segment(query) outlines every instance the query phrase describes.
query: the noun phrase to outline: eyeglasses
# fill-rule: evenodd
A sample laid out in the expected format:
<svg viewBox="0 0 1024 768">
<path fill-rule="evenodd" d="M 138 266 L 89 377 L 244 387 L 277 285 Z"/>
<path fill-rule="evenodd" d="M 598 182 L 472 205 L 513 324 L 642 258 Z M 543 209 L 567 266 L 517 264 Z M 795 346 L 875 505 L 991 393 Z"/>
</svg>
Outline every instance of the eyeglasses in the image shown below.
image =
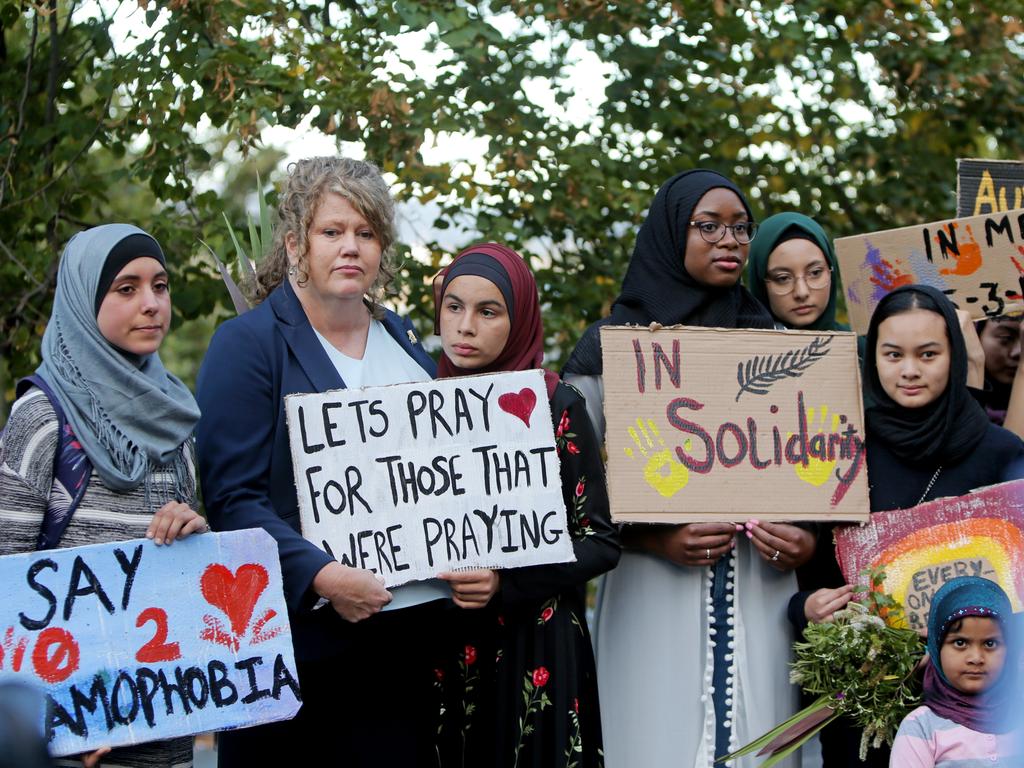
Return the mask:
<svg viewBox="0 0 1024 768">
<path fill-rule="evenodd" d="M 723 239 L 727 230 L 731 231 L 735 240 L 741 244 L 749 244 L 757 232 L 757 224 L 751 221 L 728 225 L 712 221 L 689 221 L 689 227 L 696 227 L 703 240 L 710 244 L 715 244 Z"/>
<path fill-rule="evenodd" d="M 765 281 L 768 288 L 774 295 L 782 296 L 790 293 L 795 289 L 797 280 L 803 280 L 808 289 L 817 290 L 829 287 L 831 276 L 831 269 L 824 266 L 815 266 L 802 275 L 795 275 L 785 272 L 766 276 Z"/>
</svg>

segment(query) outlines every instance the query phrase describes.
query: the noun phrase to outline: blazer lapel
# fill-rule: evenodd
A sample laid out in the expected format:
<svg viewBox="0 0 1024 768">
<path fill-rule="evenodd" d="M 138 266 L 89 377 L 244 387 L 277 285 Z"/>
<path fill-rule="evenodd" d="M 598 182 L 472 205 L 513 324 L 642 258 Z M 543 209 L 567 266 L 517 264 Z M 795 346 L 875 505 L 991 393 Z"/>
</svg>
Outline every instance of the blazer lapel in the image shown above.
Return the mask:
<svg viewBox="0 0 1024 768">
<path fill-rule="evenodd" d="M 344 388 L 345 384 L 323 348 L 307 318 L 287 278 L 276 291 L 272 292 L 269 299 L 276 315 L 280 321 L 278 327 L 288 345 L 308 378 L 317 392 Z"/>
</svg>

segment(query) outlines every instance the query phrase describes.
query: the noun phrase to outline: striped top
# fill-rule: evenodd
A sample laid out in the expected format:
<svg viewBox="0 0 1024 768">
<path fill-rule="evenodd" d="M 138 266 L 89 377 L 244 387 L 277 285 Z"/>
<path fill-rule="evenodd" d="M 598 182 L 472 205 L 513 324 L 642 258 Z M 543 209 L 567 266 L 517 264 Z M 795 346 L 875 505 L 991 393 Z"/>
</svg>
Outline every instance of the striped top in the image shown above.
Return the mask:
<svg viewBox="0 0 1024 768">
<path fill-rule="evenodd" d="M 0 556 L 34 551 L 51 490 L 53 464 L 58 444 L 57 417 L 46 395 L 36 387 L 15 402 L 0 442 Z M 150 479 L 151 507 L 147 507 L 145 484 L 125 493 L 107 489 L 94 469 L 85 493 L 60 541 L 61 548 L 143 538 L 155 511 L 170 499 L 165 491 L 173 486 L 171 472 L 154 472 Z M 102 759 L 103 768 L 190 768 L 192 764 L 192 737 L 176 739 L 117 749 Z M 187 498 L 181 500 L 196 509 L 195 477 L 193 447 L 189 441 L 185 454 L 193 481 Z M 56 761 L 59 766 L 81 766 L 81 760 L 67 758 Z"/>
<path fill-rule="evenodd" d="M 1018 731 L 1007 734 L 992 734 L 976 731 L 939 716 L 926 706 L 921 706 L 909 714 L 900 725 L 891 753 L 890 768 L 1018 768 L 1023 764 Z"/>
</svg>

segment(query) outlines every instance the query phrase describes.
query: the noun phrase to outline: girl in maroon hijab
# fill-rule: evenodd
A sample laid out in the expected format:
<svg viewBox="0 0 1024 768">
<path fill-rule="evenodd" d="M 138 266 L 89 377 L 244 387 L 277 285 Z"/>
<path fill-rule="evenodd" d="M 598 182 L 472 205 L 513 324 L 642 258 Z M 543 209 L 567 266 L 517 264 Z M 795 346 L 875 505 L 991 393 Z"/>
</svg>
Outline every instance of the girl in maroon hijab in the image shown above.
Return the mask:
<svg viewBox="0 0 1024 768">
<path fill-rule="evenodd" d="M 577 561 L 497 571 L 482 569 L 445 574 L 460 612 L 451 663 L 438 670 L 439 684 L 447 693 L 438 751 L 443 765 L 544 766 L 598 766 L 603 764 L 595 664 L 585 614 L 586 582 L 615 566 L 619 556 L 618 535 L 610 520 L 600 447 L 587 416 L 583 397 L 551 371 L 545 371 L 569 531 Z M 500 244 L 486 243 L 466 248 L 435 280 L 435 330 L 441 336 L 443 350 L 438 367 L 439 377 L 540 368 L 543 358 L 543 330 L 536 284 L 530 269 L 517 253 Z"/>
</svg>

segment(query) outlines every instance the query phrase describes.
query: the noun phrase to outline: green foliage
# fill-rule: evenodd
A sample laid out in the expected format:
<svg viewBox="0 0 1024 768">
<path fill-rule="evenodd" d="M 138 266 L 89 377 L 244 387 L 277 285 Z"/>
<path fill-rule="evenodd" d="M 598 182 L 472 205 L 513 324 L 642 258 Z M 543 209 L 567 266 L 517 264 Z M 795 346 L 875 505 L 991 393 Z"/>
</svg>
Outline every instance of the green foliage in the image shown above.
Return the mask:
<svg viewBox="0 0 1024 768">
<path fill-rule="evenodd" d="M 767 756 L 761 768 L 768 768 L 786 758 L 837 717 L 848 716 L 862 729 L 860 759 L 865 760 L 869 746 L 879 747 L 884 741 L 891 744 L 904 717 L 920 703 L 920 693 L 913 674 L 923 655 L 921 639 L 914 631 L 894 626 L 902 622 L 902 605 L 883 590 L 885 575 L 883 568 L 870 568 L 862 573 L 870 585 L 854 589 L 864 598 L 836 612 L 829 621 L 810 624 L 804 631 L 804 641 L 795 643 L 791 680 L 808 693 L 819 697 L 809 706 L 737 751 L 716 760 L 721 762 L 752 753 Z"/>
<path fill-rule="evenodd" d="M 860 603 L 869 614 L 883 618 L 890 627 L 907 627 L 902 604 L 890 595 L 884 591 L 884 583 L 887 577 L 883 566 L 871 566 L 862 573 L 868 581 L 867 585 L 858 583 L 854 588 L 854 593 L 861 596 Z"/>
<path fill-rule="evenodd" d="M 838 712 L 852 718 L 863 731 L 860 759 L 864 760 L 869 744 L 878 747 L 884 742 L 891 744 L 902 719 L 920 703 L 920 692 L 912 673 L 924 654 L 921 639 L 915 631 L 890 625 L 902 617 L 902 606 L 882 590 L 884 571 L 872 570 L 866 573 L 871 583 L 863 603 L 852 602 L 844 609 L 835 613 L 831 621 L 810 624 L 804 632 L 805 641 L 794 644 L 795 658 L 790 678 L 808 693 L 830 697 L 830 705 Z"/>
<path fill-rule="evenodd" d="M 241 313 L 251 308 L 251 304 L 247 297 L 255 291 L 257 281 L 256 266 L 272 249 L 274 236 L 270 210 L 266 195 L 257 171 L 256 180 L 256 193 L 260 211 L 259 226 L 247 212 L 246 219 L 249 238 L 249 252 L 243 247 L 235 230 L 226 214 L 222 214 L 227 233 L 235 250 L 235 262 L 237 268 L 233 277 L 231 273 L 229 260 L 204 241 L 203 245 L 214 259 L 219 273 L 231 298 L 236 312 Z"/>
<path fill-rule="evenodd" d="M 822 696 L 810 705 L 757 739 L 735 751 L 716 759 L 715 763 L 724 763 L 739 757 L 756 752 L 757 756 L 768 755 L 759 768 L 769 768 L 787 758 L 826 726 L 840 716 L 834 707 L 834 696 L 828 694 Z"/>
<path fill-rule="evenodd" d="M 603 314 L 614 297 L 642 217 L 657 186 L 675 171 L 700 164 L 727 172 L 751 191 L 758 217 L 794 207 L 813 215 L 836 237 L 953 215 L 956 158 L 962 156 L 1024 157 L 1024 33 L 1017 1 L 967 2 L 762 0 L 747 4 L 729 0 L 616 3 L 551 0 L 509 4 L 439 0 L 212 3 L 207 0 L 139 0 L 136 40 L 114 40 L 106 2 L 80 6 L 66 0 L 29 3 L 0 0 L 0 352 L 8 372 L 0 387 L 9 398 L 12 379 L 32 369 L 49 310 L 58 254 L 70 235 L 86 226 L 117 220 L 133 221 L 157 236 L 176 264 L 173 291 L 179 323 L 230 305 L 208 256 L 200 256 L 199 237 L 222 253 L 232 247 L 220 219 L 224 208 L 237 231 L 244 227 L 245 155 L 263 158 L 263 179 L 273 172 L 278 159 L 258 150 L 269 125 L 297 126 L 305 119 L 342 142 L 354 142 L 395 178 L 398 198 L 433 206 L 432 232 L 445 231 L 462 246 L 481 236 L 509 243 L 529 257 L 540 281 L 553 364 L 562 359 L 586 324 Z M 424 330 L 432 314 L 426 278 L 450 256 L 432 235 L 423 260 L 406 259 L 399 298 Z M 599 68 L 606 79 L 593 115 L 580 104 L 580 83 L 593 82 Z M 469 138 L 484 142 L 484 158 L 458 153 Z M 220 194 L 203 183 L 214 169 L 227 179 Z"/>
</svg>

